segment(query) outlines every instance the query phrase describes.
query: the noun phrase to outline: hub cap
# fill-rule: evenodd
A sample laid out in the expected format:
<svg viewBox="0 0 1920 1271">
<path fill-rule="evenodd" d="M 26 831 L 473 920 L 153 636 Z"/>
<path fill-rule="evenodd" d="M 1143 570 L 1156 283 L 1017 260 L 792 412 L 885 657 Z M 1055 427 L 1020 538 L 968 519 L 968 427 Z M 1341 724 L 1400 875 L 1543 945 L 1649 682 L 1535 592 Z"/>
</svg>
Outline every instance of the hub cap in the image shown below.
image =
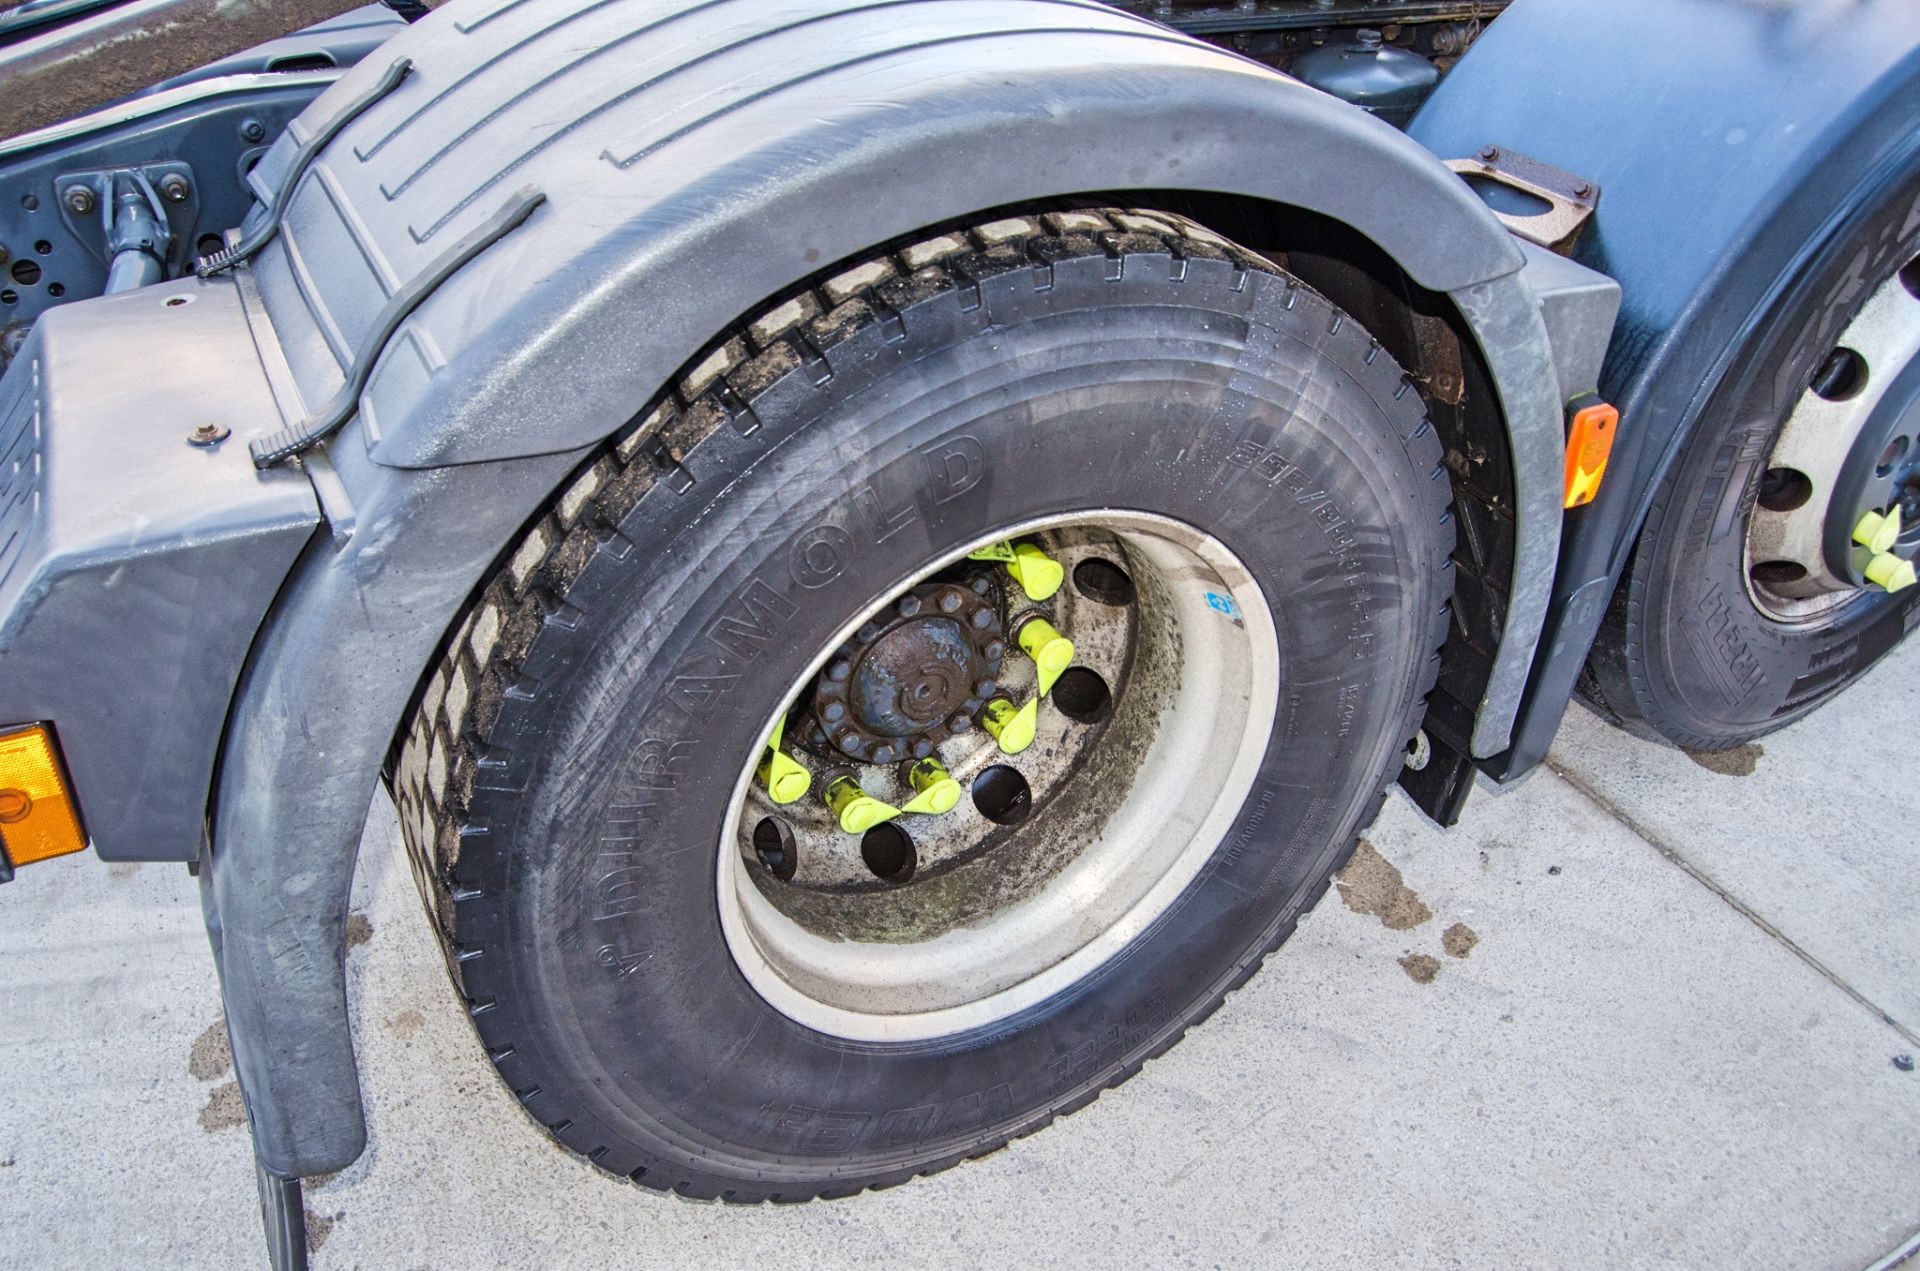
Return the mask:
<svg viewBox="0 0 1920 1271">
<path fill-rule="evenodd" d="M 1780 621 L 1805 621 L 1821 617 L 1865 591 L 1897 586 L 1920 549 L 1920 265 L 1917 261 L 1879 287 L 1828 354 L 1784 427 L 1764 474 L 1748 532 L 1749 588 L 1757 607 Z"/>
<path fill-rule="evenodd" d="M 1208 861 L 1246 798 L 1267 746 L 1278 698 L 1277 644 L 1267 604 L 1247 570 L 1220 542 L 1188 526 L 1149 514 L 1106 512 L 1011 527 L 898 587 L 817 657 L 765 729 L 788 736 L 781 753 L 809 770 L 812 788 L 801 799 L 775 802 L 765 750 L 745 760 L 718 855 L 721 923 L 737 965 L 759 994 L 792 1019 L 820 1031 L 857 1040 L 907 1040 L 947 1035 L 1003 1020 L 1090 975 L 1172 907 Z M 1038 599 L 1006 564 L 976 559 L 1017 543 L 1066 582 Z M 1031 744 L 1005 721 L 1031 705 Z M 849 816 L 853 793 L 869 802 Z"/>
</svg>

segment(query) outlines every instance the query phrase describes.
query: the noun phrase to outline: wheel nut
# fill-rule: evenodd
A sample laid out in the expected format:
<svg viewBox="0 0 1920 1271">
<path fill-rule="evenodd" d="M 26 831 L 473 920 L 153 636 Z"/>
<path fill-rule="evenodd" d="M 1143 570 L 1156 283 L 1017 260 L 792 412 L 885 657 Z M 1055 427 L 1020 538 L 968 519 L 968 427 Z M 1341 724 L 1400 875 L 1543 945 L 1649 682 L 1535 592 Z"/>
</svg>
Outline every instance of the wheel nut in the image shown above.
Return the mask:
<svg viewBox="0 0 1920 1271">
<path fill-rule="evenodd" d="M 972 687 L 973 695 L 982 698 L 988 698 L 997 690 L 997 683 L 991 679 L 982 679 L 975 682 Z"/>
<path fill-rule="evenodd" d="M 825 802 L 836 818 L 843 832 L 850 834 L 862 834 L 900 814 L 900 809 L 867 795 L 851 776 L 842 775 L 829 782 L 823 794 Z"/>
<path fill-rule="evenodd" d="M 851 675 L 851 664 L 847 661 L 840 661 L 833 664 L 829 670 L 829 677 L 836 681 L 846 681 Z"/>
<path fill-rule="evenodd" d="M 912 617 L 920 613 L 921 605 L 919 599 L 912 596 L 903 596 L 896 603 L 895 610 L 902 617 Z"/>
<path fill-rule="evenodd" d="M 937 759 L 925 758 L 911 766 L 908 773 L 908 783 L 916 793 L 916 797 L 905 805 L 901 811 L 910 813 L 940 815 L 952 810 L 960 800 L 961 788 L 948 771 Z"/>
<path fill-rule="evenodd" d="M 952 613 L 959 609 L 962 603 L 961 597 L 953 592 L 944 592 L 939 599 L 939 609 L 944 613 Z"/>
<path fill-rule="evenodd" d="M 783 714 L 768 740 L 768 754 L 759 766 L 758 774 L 774 803 L 783 805 L 792 803 L 803 797 L 811 785 L 812 777 L 809 771 L 781 749 L 786 720 Z"/>
<path fill-rule="evenodd" d="M 1064 579 L 1064 568 L 1036 545 L 1022 542 L 1012 545 L 1012 560 L 1006 562 L 1006 568 L 1031 601 L 1040 602 L 1052 597 L 1059 589 Z"/>
<path fill-rule="evenodd" d="M 1001 697 L 987 703 L 981 718 L 982 725 L 995 740 L 1002 753 L 1009 755 L 1017 754 L 1028 748 L 1035 740 L 1038 698 L 1017 709 L 1010 700 Z"/>
<path fill-rule="evenodd" d="M 821 713 L 826 720 L 831 723 L 839 723 L 844 717 L 847 711 L 843 702 L 829 702 L 824 707 Z"/>
<path fill-rule="evenodd" d="M 1041 617 L 1034 617 L 1022 622 L 1015 635 L 1022 648 L 1034 661 L 1038 669 L 1038 688 L 1040 696 L 1045 696 L 1062 673 L 1071 665 L 1074 655 L 1073 644 Z"/>
<path fill-rule="evenodd" d="M 86 215 L 92 212 L 95 206 L 95 197 L 92 190 L 84 186 L 76 185 L 68 190 L 65 199 L 68 210 L 75 215 Z"/>
</svg>

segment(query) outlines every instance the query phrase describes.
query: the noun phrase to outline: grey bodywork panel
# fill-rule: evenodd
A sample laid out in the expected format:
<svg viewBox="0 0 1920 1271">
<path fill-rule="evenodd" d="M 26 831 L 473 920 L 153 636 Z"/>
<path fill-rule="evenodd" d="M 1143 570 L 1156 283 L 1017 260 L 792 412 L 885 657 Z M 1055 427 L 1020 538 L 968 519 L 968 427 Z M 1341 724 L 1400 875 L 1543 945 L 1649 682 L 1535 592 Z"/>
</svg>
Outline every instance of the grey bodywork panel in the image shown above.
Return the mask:
<svg viewBox="0 0 1920 1271">
<path fill-rule="evenodd" d="M 0 442 L 6 487 L 0 505 L 0 721 L 54 721 L 94 847 L 106 859 L 190 859 L 196 854 L 228 704 L 252 639 L 288 569 L 320 520 L 311 486 L 298 472 L 255 472 L 239 438 L 277 425 L 280 417 L 266 384 L 235 285 L 185 282 L 56 310 L 43 318 L 0 384 Z M 189 445 L 188 434 L 202 424 L 232 430 L 236 439 L 209 450 Z"/>
<path fill-rule="evenodd" d="M 522 187 L 540 188 L 546 205 L 436 291 L 386 345 L 356 420 L 304 460 L 327 525 L 310 537 L 311 507 L 288 530 L 280 577 L 262 567 L 249 601 L 271 615 L 225 634 L 254 644 L 228 718 L 203 879 L 239 1074 L 262 1162 L 282 1177 L 340 1169 L 364 1144 L 343 979 L 343 936 L 354 857 L 375 779 L 423 671 L 487 572 L 565 477 L 646 405 L 684 362 L 767 296 L 894 236 L 1012 203 L 1086 191 L 1193 189 L 1234 193 L 1315 210 L 1355 225 L 1425 286 L 1453 294 L 1492 372 L 1514 441 L 1520 546 L 1499 683 L 1518 692 L 1557 547 L 1562 412 L 1547 328 L 1519 249 L 1460 181 L 1395 130 L 1258 66 L 1110 9 L 1073 0 L 648 5 L 635 0 L 457 0 L 372 55 L 297 121 L 255 175 L 266 186 L 290 170 L 296 147 L 402 55 L 415 67 L 395 92 L 349 125 L 307 173 L 282 232 L 222 295 L 258 293 L 257 355 L 236 323 L 219 336 L 256 415 L 293 420 L 331 396 L 383 302 Z M 72 326 L 148 294 L 70 307 Z M 223 473 L 247 461 L 238 444 L 249 427 L 217 456 Z"/>
</svg>

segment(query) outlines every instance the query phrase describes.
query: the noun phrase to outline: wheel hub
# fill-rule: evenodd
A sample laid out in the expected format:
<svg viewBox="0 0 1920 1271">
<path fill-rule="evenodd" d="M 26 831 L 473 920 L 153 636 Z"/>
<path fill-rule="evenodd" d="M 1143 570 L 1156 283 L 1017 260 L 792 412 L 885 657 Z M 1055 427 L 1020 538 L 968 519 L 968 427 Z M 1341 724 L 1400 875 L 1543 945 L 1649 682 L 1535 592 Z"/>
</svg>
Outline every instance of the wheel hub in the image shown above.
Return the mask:
<svg viewBox="0 0 1920 1271">
<path fill-rule="evenodd" d="M 808 744 L 817 751 L 881 765 L 905 758 L 927 758 L 941 743 L 971 727 L 973 719 L 994 692 L 1007 649 L 1002 619 L 992 598 L 994 589 L 984 576 L 968 583 L 922 583 L 897 599 L 890 615 L 867 623 L 831 658 L 814 683 Z"/>
</svg>

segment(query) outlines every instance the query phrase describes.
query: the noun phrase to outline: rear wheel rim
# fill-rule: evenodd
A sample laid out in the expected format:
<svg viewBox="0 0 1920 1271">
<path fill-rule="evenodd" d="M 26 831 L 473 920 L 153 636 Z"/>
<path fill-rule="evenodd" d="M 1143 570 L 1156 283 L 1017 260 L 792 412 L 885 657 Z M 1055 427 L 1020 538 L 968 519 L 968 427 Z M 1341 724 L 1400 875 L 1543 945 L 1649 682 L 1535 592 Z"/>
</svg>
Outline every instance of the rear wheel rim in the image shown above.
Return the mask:
<svg viewBox="0 0 1920 1271">
<path fill-rule="evenodd" d="M 1887 277 L 1864 304 L 1824 359 L 1775 440 L 1748 523 L 1745 563 L 1750 597 L 1761 613 L 1788 624 L 1822 621 L 1873 587 L 1864 572 L 1873 554 L 1852 537 L 1866 514 L 1900 510 L 1905 527 L 1892 551 L 1909 560 L 1920 550 L 1920 347 L 1920 260 Z"/>
<path fill-rule="evenodd" d="M 1010 756 L 978 725 L 941 740 L 935 753 L 965 792 L 950 812 L 899 816 L 867 836 L 845 833 L 822 798 L 828 778 L 843 772 L 896 807 L 913 794 L 898 763 L 857 763 L 817 733 L 785 748 L 813 769 L 813 787 L 795 804 L 775 804 L 758 772 L 765 748 L 742 765 L 717 851 L 722 932 L 737 967 L 758 994 L 786 1016 L 825 1034 L 861 1041 L 911 1041 L 996 1025 L 1089 978 L 1169 912 L 1212 857 L 1254 783 L 1271 734 L 1280 680 L 1275 630 L 1265 597 L 1243 563 L 1220 541 L 1184 523 L 1153 514 L 1103 510 L 1031 522 L 982 536 L 887 592 L 865 613 L 854 615 L 794 681 L 762 735 L 780 718 L 790 740 L 813 720 L 808 689 L 865 627 L 918 584 L 988 570 L 1014 623 L 1037 611 L 1076 643 L 1073 665 L 1038 703 L 1036 741 Z M 967 564 L 968 553 L 1014 539 L 1043 547 L 1066 573 L 1058 594 L 1036 604 L 999 567 Z M 1019 706 L 1036 699 L 1035 669 L 1012 634 L 993 690 Z"/>
</svg>

